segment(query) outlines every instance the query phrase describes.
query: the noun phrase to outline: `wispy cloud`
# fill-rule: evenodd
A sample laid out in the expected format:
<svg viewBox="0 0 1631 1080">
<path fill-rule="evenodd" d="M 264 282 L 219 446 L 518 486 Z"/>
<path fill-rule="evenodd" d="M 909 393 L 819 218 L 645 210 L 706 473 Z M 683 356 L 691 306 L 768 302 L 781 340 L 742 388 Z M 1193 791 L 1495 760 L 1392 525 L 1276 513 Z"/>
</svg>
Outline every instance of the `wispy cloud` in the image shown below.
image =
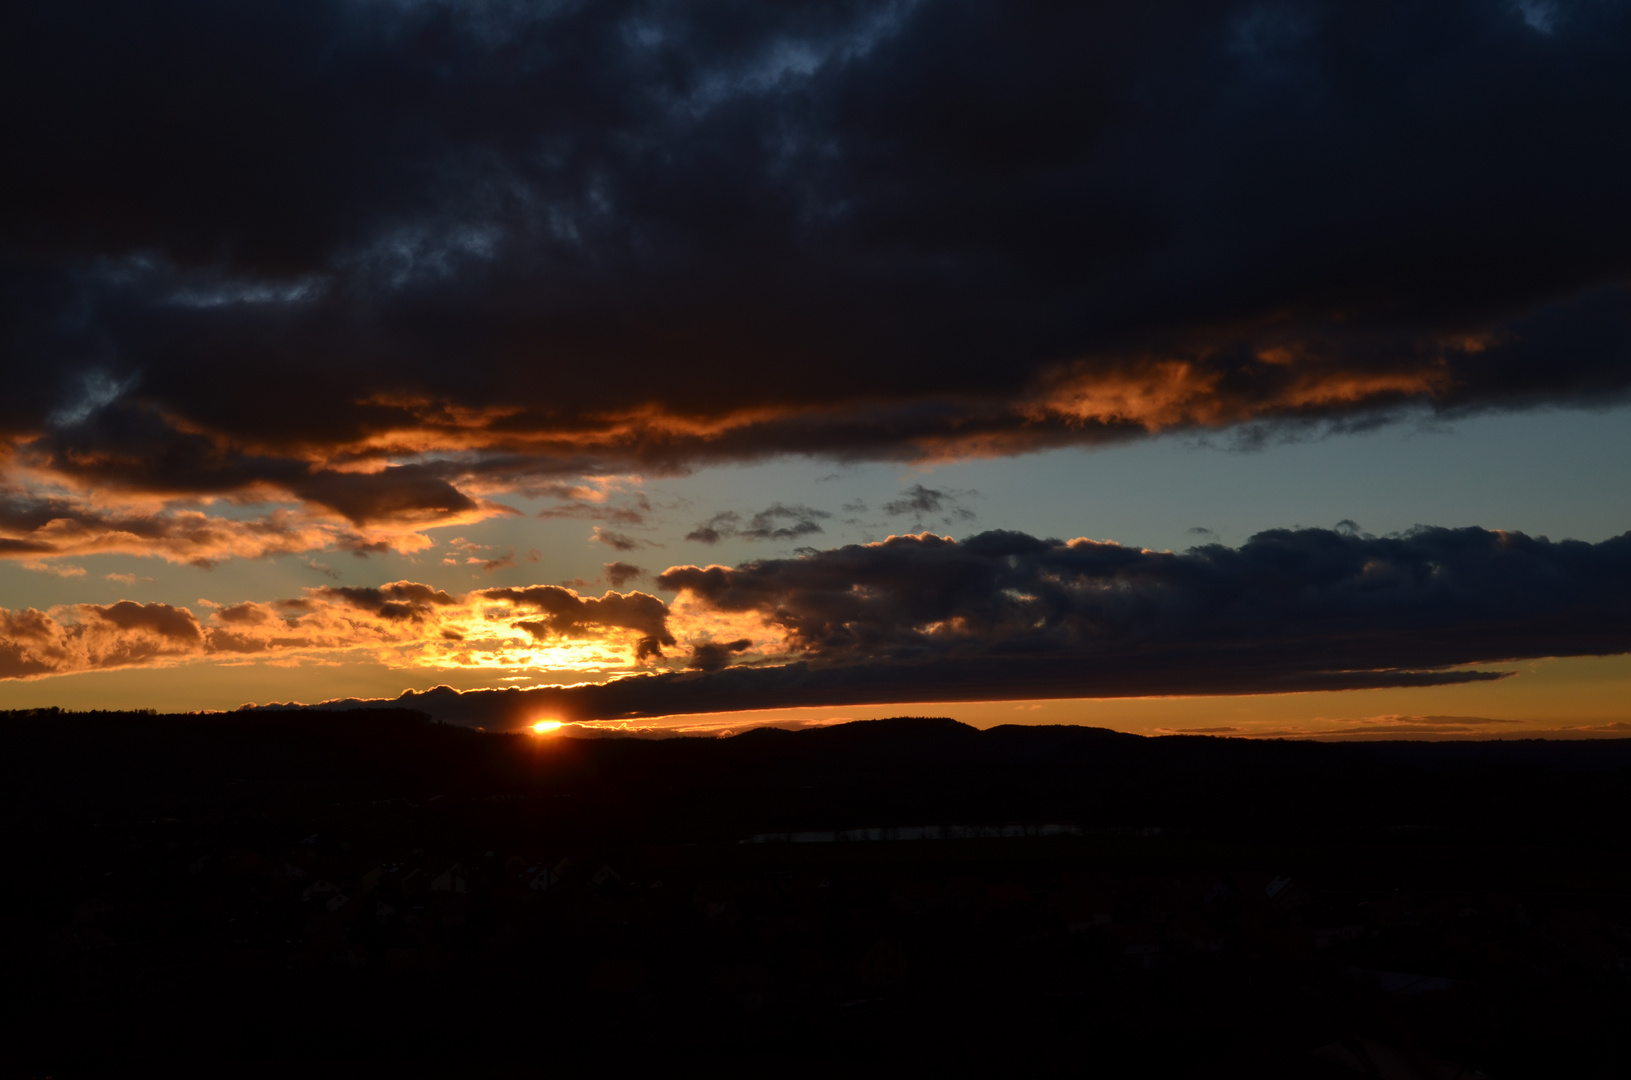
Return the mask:
<svg viewBox="0 0 1631 1080">
<path fill-rule="evenodd" d="M 592 530 L 590 540 L 607 546 L 618 552 L 631 552 L 642 548 L 661 547 L 662 545 L 647 539 L 633 536 L 596 525 Z"/>
<path fill-rule="evenodd" d="M 687 540 L 710 544 L 732 537 L 755 541 L 796 539 L 824 532 L 820 522 L 832 518 L 832 513 L 802 505 L 789 505 L 778 502 L 744 520 L 736 511 L 723 511 L 696 525 L 686 536 Z"/>
<path fill-rule="evenodd" d="M 50 563 L 39 560 L 30 560 L 21 564 L 24 568 L 37 573 L 41 573 L 64 578 L 84 577 L 87 571 L 81 566 L 56 563 Z"/>
</svg>

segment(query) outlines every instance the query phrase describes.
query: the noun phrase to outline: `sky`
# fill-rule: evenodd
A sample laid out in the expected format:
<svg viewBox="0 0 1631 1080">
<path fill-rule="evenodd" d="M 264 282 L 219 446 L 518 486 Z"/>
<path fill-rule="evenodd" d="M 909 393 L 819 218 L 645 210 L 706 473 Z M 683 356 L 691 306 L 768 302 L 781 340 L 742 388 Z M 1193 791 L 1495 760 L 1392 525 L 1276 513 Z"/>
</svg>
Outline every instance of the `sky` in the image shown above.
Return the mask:
<svg viewBox="0 0 1631 1080">
<path fill-rule="evenodd" d="M 0 218 L 0 707 L 231 709 L 246 704 L 407 704 L 449 721 L 510 730 L 546 720 L 620 729 L 708 731 L 931 711 L 976 723 L 1088 723 L 1131 731 L 1340 738 L 1581 736 L 1631 733 L 1631 203 L 1631 7 L 1611 0 L 1409 3 L 563 3 L 298 0 L 271 6 L 63 1 L 0 14 L 7 198 Z"/>
</svg>

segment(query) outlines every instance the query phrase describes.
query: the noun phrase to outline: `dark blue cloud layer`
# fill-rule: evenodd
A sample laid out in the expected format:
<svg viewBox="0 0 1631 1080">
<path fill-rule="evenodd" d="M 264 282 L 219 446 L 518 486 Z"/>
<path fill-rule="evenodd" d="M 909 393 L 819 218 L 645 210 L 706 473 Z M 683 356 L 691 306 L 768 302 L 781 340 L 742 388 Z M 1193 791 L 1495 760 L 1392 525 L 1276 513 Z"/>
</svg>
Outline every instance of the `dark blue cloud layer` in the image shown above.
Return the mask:
<svg viewBox="0 0 1631 1080">
<path fill-rule="evenodd" d="M 0 18 L 0 159 L 12 194 L 0 208 L 0 433 L 42 462 L 94 484 L 189 494 L 271 486 L 359 521 L 467 512 L 470 478 L 798 452 L 901 458 L 952 444 L 994 452 L 1142 433 L 1148 415 L 1055 415 L 1031 407 L 1064 365 L 1087 384 L 1165 386 L 1149 363 L 1178 362 L 1200 399 L 1157 424 L 1361 419 L 1414 400 L 1447 410 L 1622 399 L 1631 378 L 1631 82 L 1631 11 L 1619 4 L 1447 2 L 992 4 L 539 4 L 293 0 L 273 5 L 63 0 L 10 6 Z M 373 435 L 417 427 L 421 464 L 373 474 L 327 471 Z M 447 454 L 476 424 L 487 452 Z M 698 426 L 632 423 L 660 413 Z"/>
<path fill-rule="evenodd" d="M 1456 670 L 1463 665 L 1550 656 L 1610 655 L 1631 651 L 1631 533 L 1596 545 L 1478 529 L 1423 528 L 1394 538 L 1321 530 L 1279 530 L 1258 534 L 1238 550 L 1214 544 L 1175 553 L 989 531 L 960 544 L 930 536 L 905 537 L 728 568 L 673 567 L 658 578 L 661 587 L 684 590 L 711 610 L 757 616 L 788 635 L 791 663 L 725 667 L 744 652 L 746 642 L 719 643 L 697 660 L 701 671 L 630 678 L 598 686 L 407 694 L 395 702 L 466 722 L 513 726 L 538 715 L 588 719 L 819 705 L 1069 697 L 1262 693 L 1455 684 L 1501 678 L 1501 672 Z"/>
</svg>

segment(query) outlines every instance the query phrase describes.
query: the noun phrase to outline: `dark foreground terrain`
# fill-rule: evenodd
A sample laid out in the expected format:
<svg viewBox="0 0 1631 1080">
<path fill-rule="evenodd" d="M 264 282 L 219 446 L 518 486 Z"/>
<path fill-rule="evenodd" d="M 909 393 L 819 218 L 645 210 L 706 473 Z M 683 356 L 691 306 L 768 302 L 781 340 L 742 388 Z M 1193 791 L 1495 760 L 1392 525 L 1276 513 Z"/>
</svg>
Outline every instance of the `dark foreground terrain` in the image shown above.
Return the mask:
<svg viewBox="0 0 1631 1080">
<path fill-rule="evenodd" d="M 1631 999 L 1631 741 L 1340 745 L 1133 737 L 1088 728 L 968 728 L 948 720 L 901 719 L 798 732 L 759 730 L 723 740 L 560 739 L 490 735 L 432 724 L 413 713 L 202 715 L 0 713 L 0 801 L 8 856 L 3 946 L 12 998 L 3 1067 L 16 1075 L 537 1075 L 564 1068 L 674 1067 L 698 1058 L 797 1073 L 1019 1068 L 1038 1060 L 1068 1074 L 1287 1077 L 1622 1076 Z"/>
</svg>

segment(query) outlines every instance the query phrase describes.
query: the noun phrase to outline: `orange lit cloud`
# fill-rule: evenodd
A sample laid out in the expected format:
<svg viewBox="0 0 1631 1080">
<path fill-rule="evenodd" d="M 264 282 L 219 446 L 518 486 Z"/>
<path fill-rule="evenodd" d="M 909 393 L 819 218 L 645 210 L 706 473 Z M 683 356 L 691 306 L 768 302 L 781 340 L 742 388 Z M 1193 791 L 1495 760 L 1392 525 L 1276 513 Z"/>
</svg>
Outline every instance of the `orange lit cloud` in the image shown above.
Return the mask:
<svg viewBox="0 0 1631 1080">
<path fill-rule="evenodd" d="M 33 569 L 44 568 L 39 560 L 113 553 L 157 557 L 168 562 L 207 565 L 233 558 L 247 559 L 322 550 L 368 553 L 388 551 L 407 553 L 431 548 L 435 543 L 419 530 L 426 525 L 468 525 L 511 510 L 482 499 L 463 509 L 439 515 L 415 513 L 371 523 L 356 524 L 317 505 L 280 506 L 255 515 L 233 516 L 162 498 L 91 490 L 34 497 L 16 489 L 0 489 L 0 556 L 30 560 Z M 210 499 L 211 508 L 230 509 L 223 499 Z"/>
<path fill-rule="evenodd" d="M 1025 407 L 1028 419 L 1043 425 L 1063 419 L 1066 423 L 1132 427 L 1153 433 L 1176 428 L 1217 427 L 1263 420 L 1359 410 L 1407 401 L 1433 401 L 1452 387 L 1451 359 L 1483 351 L 1484 339 L 1461 338 L 1445 341 L 1400 339 L 1371 342 L 1356 355 L 1352 342 L 1340 349 L 1314 340 L 1256 344 L 1249 339 L 1201 345 L 1175 357 L 1141 359 L 1126 364 L 1086 361 L 1061 366 L 1043 374 L 1038 394 Z M 1386 363 L 1376 357 L 1393 354 Z"/>
<path fill-rule="evenodd" d="M 662 601 L 646 594 L 609 592 L 597 599 L 555 586 L 483 590 L 460 596 L 412 582 L 401 581 L 376 588 L 317 587 L 297 598 L 221 606 L 204 603 L 205 614 L 163 604 L 64 605 L 46 610 L 0 611 L 0 679 L 38 677 L 135 666 L 163 666 L 202 660 L 281 663 L 343 656 L 414 669 L 491 668 L 496 676 L 507 670 L 577 670 L 592 674 L 633 670 L 663 659 L 663 647 L 675 645 Z"/>
<path fill-rule="evenodd" d="M 254 558 L 327 549 L 362 552 L 424 550 L 434 542 L 414 529 L 360 528 L 297 509 L 281 508 L 248 519 L 209 514 L 197 509 L 96 507 L 85 499 L 53 500 L 33 521 L 6 520 L 0 513 L 0 556 L 31 560 L 32 568 L 42 568 L 41 559 L 117 553 L 156 557 L 174 563 L 209 565 L 229 558 Z"/>
</svg>

